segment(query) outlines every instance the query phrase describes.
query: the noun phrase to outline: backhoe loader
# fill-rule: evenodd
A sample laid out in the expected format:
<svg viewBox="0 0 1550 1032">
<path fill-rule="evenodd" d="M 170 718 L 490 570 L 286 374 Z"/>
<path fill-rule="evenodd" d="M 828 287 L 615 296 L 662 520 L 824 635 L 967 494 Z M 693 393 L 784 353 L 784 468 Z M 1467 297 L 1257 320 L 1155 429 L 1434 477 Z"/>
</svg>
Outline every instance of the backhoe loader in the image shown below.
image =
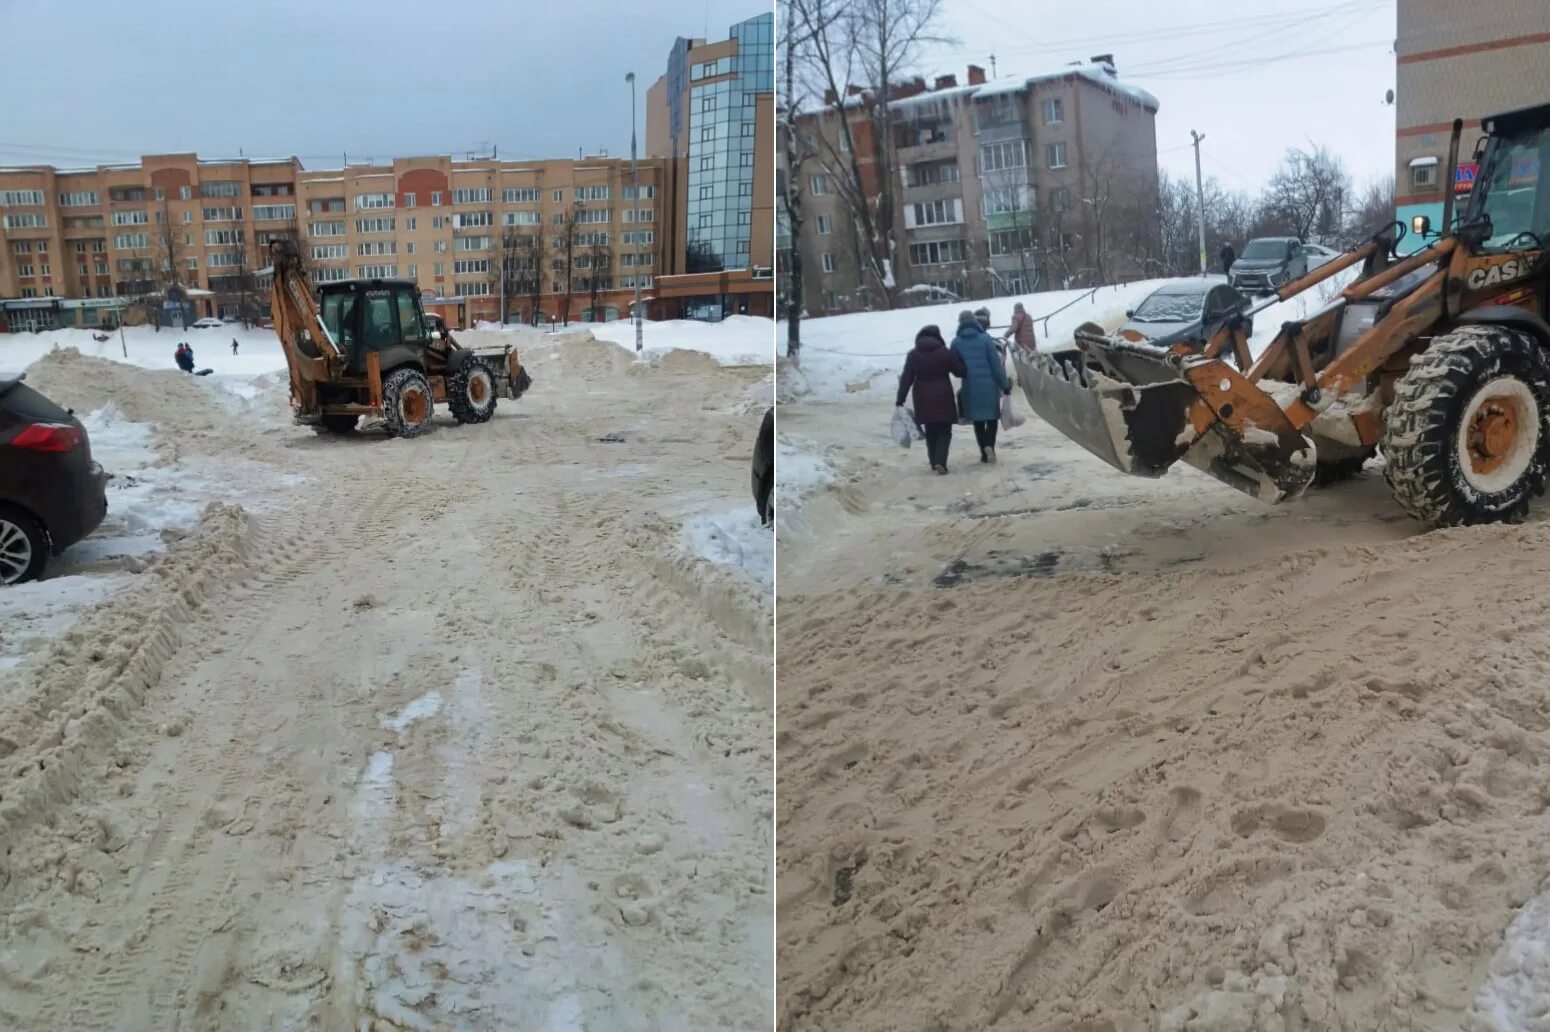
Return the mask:
<svg viewBox="0 0 1550 1032">
<path fill-rule="evenodd" d="M 1517 521 L 1545 489 L 1550 456 L 1550 323 L 1545 318 L 1550 287 L 1550 103 L 1488 117 L 1476 151 L 1479 173 L 1463 214 L 1453 221 L 1452 174 L 1444 174 L 1444 220 L 1435 234 L 1424 215 L 1409 227 L 1425 244 L 1407 258 L 1396 253 L 1408 227 L 1396 222 L 1257 303 L 1246 301 L 1202 343 L 1194 327 L 1148 343 L 1110 337 L 1092 323 L 1076 331 L 1073 347 L 1045 354 L 1014 348 L 1019 380 L 1032 410 L 1067 436 L 1123 472 L 1157 478 L 1179 459 L 1269 504 L 1298 497 L 1313 481 L 1330 482 L 1352 474 L 1381 448 L 1387 483 L 1403 511 L 1431 526 Z M 1253 315 L 1360 264 L 1359 274 L 1308 319 L 1286 322 L 1257 358 L 1249 350 L 1246 327 Z M 1463 121 L 1454 121 L 1446 170 L 1456 168 Z"/>
<path fill-rule="evenodd" d="M 432 328 L 422 310 L 417 284 L 409 280 L 361 279 L 322 284 L 315 301 L 293 241 L 281 239 L 270 244 L 273 273 L 272 308 L 275 329 L 285 353 L 290 377 L 290 395 L 295 421 L 329 433 L 351 433 L 362 416 L 382 420 L 392 436 L 416 436 L 428 427 L 436 403 L 444 403 L 460 423 L 482 423 L 492 418 L 499 395 L 517 400 L 533 382 L 510 346 L 480 349 L 461 348 L 448 332 Z"/>
</svg>

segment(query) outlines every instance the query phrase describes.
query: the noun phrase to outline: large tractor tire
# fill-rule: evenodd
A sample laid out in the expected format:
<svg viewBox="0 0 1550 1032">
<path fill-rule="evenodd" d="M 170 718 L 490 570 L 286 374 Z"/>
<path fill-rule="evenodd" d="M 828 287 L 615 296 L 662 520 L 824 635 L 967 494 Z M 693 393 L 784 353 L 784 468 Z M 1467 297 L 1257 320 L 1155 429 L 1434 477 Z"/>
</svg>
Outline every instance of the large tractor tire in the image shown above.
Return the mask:
<svg viewBox="0 0 1550 1032">
<path fill-rule="evenodd" d="M 1503 326 L 1462 326 L 1433 339 L 1398 382 L 1394 401 L 1385 414 L 1381 445 L 1386 461 L 1385 477 L 1401 507 L 1414 518 L 1437 527 L 1516 521 L 1524 518 L 1532 498 L 1544 494 L 1550 457 L 1550 365 L 1538 341 L 1526 334 Z"/>
<path fill-rule="evenodd" d="M 497 404 L 496 379 L 493 371 L 484 360 L 476 357 L 468 357 L 452 372 L 446 376 L 446 391 L 449 408 L 458 421 L 465 424 L 487 422 L 493 415 Z"/>
<path fill-rule="evenodd" d="M 420 435 L 429 425 L 433 409 L 433 397 L 428 379 L 422 372 L 413 368 L 402 368 L 391 373 L 383 382 L 382 395 L 385 422 L 392 436 L 409 437 Z"/>
</svg>

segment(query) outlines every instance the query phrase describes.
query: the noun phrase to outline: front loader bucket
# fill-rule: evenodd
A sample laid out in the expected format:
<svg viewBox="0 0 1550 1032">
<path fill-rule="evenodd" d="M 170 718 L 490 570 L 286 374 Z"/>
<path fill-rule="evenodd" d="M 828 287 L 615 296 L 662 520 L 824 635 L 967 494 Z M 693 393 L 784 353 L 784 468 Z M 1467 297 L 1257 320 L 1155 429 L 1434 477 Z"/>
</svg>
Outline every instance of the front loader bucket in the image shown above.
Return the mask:
<svg viewBox="0 0 1550 1032">
<path fill-rule="evenodd" d="M 1270 504 L 1299 496 L 1312 479 L 1315 470 L 1313 444 L 1294 428 L 1276 402 L 1225 362 L 1197 357 L 1181 357 L 1161 348 L 1082 334 L 1080 348 L 1034 353 L 1013 349 L 1019 383 L 1032 410 L 1064 435 L 1124 473 L 1156 478 L 1181 459 L 1229 485 Z"/>
</svg>

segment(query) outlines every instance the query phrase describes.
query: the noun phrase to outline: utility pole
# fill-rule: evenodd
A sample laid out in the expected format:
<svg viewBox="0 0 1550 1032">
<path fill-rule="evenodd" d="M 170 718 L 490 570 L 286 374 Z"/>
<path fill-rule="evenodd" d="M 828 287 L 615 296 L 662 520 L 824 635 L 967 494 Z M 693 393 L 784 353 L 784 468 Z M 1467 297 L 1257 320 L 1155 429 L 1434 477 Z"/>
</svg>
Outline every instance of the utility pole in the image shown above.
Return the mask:
<svg viewBox="0 0 1550 1032">
<path fill-rule="evenodd" d="M 1195 158 L 1197 189 L 1199 253 L 1200 272 L 1202 276 L 1206 275 L 1207 268 L 1205 218 L 1203 184 L 1200 154 L 1200 143 L 1206 137 L 1191 129 Z"/>
<path fill-rule="evenodd" d="M 993 53 L 989 55 L 989 61 L 991 65 L 991 79 L 993 80 L 997 77 L 996 66 L 996 58 Z"/>
<path fill-rule="evenodd" d="M 638 353 L 643 350 L 643 330 L 641 309 L 640 264 L 640 234 L 638 218 L 640 196 L 639 191 L 636 128 L 636 103 L 635 74 L 632 70 L 625 77 L 631 87 L 632 115 L 631 150 L 633 206 L 637 216 L 632 216 L 632 224 L 637 227 L 633 234 L 635 242 L 634 289 L 635 348 Z"/>
</svg>

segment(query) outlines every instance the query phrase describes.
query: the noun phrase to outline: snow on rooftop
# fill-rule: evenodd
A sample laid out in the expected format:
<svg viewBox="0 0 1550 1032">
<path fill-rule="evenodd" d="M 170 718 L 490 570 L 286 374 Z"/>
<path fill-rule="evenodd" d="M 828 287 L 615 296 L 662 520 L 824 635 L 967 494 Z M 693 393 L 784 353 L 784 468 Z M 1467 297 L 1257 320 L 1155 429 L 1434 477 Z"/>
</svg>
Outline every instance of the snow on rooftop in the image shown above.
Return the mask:
<svg viewBox="0 0 1550 1032">
<path fill-rule="evenodd" d="M 1421 167 L 1434 166 L 1438 164 L 1438 159 L 1434 156 L 1424 156 L 1410 160 L 1409 167 Z"/>
<path fill-rule="evenodd" d="M 929 104 L 941 99 L 954 98 L 987 97 L 1022 92 L 1038 83 L 1053 81 L 1073 75 L 1081 76 L 1093 84 L 1114 92 L 1155 112 L 1161 107 L 1158 99 L 1148 91 L 1124 82 L 1108 72 L 1101 65 L 1086 64 L 1066 66 L 1046 73 L 1009 77 L 978 85 L 966 85 L 925 91 L 908 97 L 891 100 L 888 107 L 897 109 Z M 841 106 L 848 108 L 860 106 L 861 96 L 847 96 Z"/>
</svg>

